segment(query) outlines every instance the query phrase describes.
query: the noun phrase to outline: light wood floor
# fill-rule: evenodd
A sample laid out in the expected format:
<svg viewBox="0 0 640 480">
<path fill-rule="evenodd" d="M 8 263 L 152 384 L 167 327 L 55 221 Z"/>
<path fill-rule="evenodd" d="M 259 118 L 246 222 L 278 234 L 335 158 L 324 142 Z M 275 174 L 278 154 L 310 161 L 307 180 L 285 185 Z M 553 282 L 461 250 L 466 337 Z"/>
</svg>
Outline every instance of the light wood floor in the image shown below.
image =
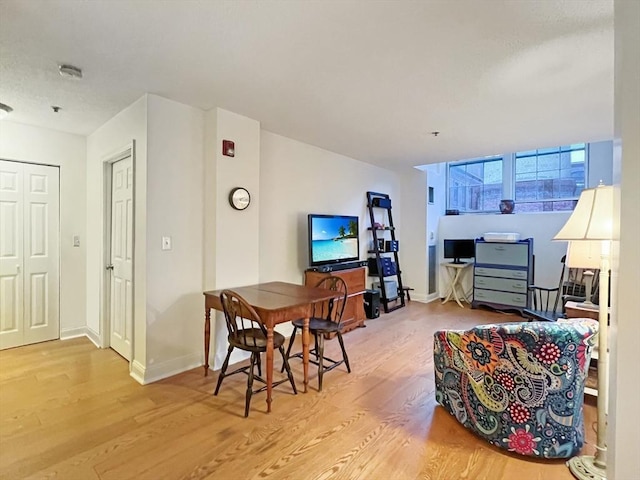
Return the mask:
<svg viewBox="0 0 640 480">
<path fill-rule="evenodd" d="M 286 383 L 274 390 L 273 414 L 266 414 L 265 393 L 254 395 L 249 419 L 243 418 L 246 377 L 241 374 L 226 378 L 218 398 L 212 395 L 217 373 L 204 378 L 201 367 L 147 386 L 140 386 L 128 374 L 128 364 L 113 351 L 96 349 L 86 338 L 57 341 L 0 352 L 0 479 L 44 478 L 81 479 L 279 479 L 427 479 L 431 480 L 572 479 L 563 461 L 534 461 L 494 448 L 460 426 L 456 420 L 435 403 L 432 355 L 432 334 L 437 328 L 462 328 L 481 323 L 519 321 L 519 317 L 480 310 L 461 309 L 451 302 L 446 305 L 411 302 L 408 307 L 366 322 L 367 327 L 347 333 L 344 338 L 354 372 L 347 374 L 343 366 L 325 375 L 323 392 L 319 393 L 314 368 L 310 393 L 294 396 Z M 584 452 L 593 455 L 595 406 L 585 406 L 588 442 Z M 292 361 L 297 385 L 302 386 L 302 364 Z M 335 339 L 326 344 L 330 353 L 338 353 Z"/>
</svg>

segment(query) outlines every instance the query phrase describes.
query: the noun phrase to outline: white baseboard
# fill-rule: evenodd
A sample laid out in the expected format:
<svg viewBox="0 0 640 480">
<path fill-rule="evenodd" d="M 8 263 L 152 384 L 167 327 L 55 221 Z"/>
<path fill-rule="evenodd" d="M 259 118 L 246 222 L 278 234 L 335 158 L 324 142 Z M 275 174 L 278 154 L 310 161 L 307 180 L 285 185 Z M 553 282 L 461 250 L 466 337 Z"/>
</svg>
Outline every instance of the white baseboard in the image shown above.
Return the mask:
<svg viewBox="0 0 640 480">
<path fill-rule="evenodd" d="M 425 300 L 425 303 L 429 303 L 440 300 L 439 299 L 439 296 L 437 292 L 428 295 Z"/>
<path fill-rule="evenodd" d="M 144 385 L 202 366 L 202 352 L 195 352 L 190 354 L 146 367 L 137 360 L 131 361 L 130 370 L 130 376 L 136 380 L 140 384 Z M 91 329 L 87 327 L 79 327 L 60 331 L 60 340 L 67 340 L 80 337 L 85 336 L 98 348 L 103 348 L 101 345 L 101 337 Z"/>
<path fill-rule="evenodd" d="M 81 327 L 72 328 L 66 329 L 60 329 L 60 340 L 68 340 L 73 338 L 77 338 L 83 336 L 87 336 L 87 329 L 86 325 Z"/>
<path fill-rule="evenodd" d="M 203 365 L 201 352 L 195 352 L 190 354 L 146 367 L 135 359 L 130 365 L 130 376 L 134 378 L 140 384 L 145 385 L 192 369 Z M 101 337 L 91 329 L 85 326 L 60 331 L 60 340 L 66 340 L 86 336 L 97 348 L 101 348 Z"/>
<path fill-rule="evenodd" d="M 411 292 L 410 291 L 411 299 L 412 300 L 408 301 L 409 300 L 405 299 L 406 302 L 412 302 L 415 301 L 421 303 L 429 303 L 433 301 L 438 299 L 438 295 L 436 293 L 432 294 L 428 294 L 428 295 Z"/>
<path fill-rule="evenodd" d="M 130 375 L 138 382 L 143 385 L 149 384 L 192 369 L 198 367 L 202 366 L 202 352 L 195 352 L 190 354 L 163 362 L 146 366 L 135 360 L 131 363 Z"/>
<path fill-rule="evenodd" d="M 145 384 L 144 379 L 145 371 L 145 367 L 135 359 L 130 366 L 130 376 L 136 380 L 139 383 L 143 385 Z"/>
<path fill-rule="evenodd" d="M 411 295 L 411 299 L 409 302 L 409 300 L 405 298 L 405 303 L 415 302 L 424 303 L 428 303 L 428 298 L 424 295 L 420 294 L 416 294 L 410 291 Z"/>
<path fill-rule="evenodd" d="M 86 327 L 86 336 L 99 348 L 104 348 L 101 336 L 88 327 Z"/>
<path fill-rule="evenodd" d="M 85 336 L 93 343 L 99 348 L 101 348 L 101 339 L 99 335 L 89 328 L 85 326 L 79 327 L 62 330 L 60 332 L 60 340 L 67 340 L 80 337 Z"/>
</svg>

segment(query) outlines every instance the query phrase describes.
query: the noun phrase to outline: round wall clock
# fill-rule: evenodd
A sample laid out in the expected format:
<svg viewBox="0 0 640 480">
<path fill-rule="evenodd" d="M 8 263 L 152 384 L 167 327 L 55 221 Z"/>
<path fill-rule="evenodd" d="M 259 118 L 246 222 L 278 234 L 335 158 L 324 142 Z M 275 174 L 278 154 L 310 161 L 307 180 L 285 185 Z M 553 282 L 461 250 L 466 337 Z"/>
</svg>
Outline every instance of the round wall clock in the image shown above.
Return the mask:
<svg viewBox="0 0 640 480">
<path fill-rule="evenodd" d="M 232 207 L 237 210 L 244 210 L 249 206 L 251 199 L 250 195 L 247 189 L 240 187 L 235 187 L 229 194 L 229 202 Z"/>
</svg>

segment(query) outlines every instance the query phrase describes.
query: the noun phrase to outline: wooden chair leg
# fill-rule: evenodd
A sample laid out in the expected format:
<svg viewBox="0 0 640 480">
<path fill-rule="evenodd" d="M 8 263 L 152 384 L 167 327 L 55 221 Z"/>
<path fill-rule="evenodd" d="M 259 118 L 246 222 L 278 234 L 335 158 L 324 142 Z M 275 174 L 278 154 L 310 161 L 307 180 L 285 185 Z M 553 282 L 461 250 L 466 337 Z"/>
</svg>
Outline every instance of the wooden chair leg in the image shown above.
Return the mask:
<svg viewBox="0 0 640 480">
<path fill-rule="evenodd" d="M 314 349 L 309 353 L 314 353 L 316 358 L 316 361 L 319 361 L 321 357 L 318 352 L 319 350 L 319 346 L 318 333 L 314 333 Z"/>
<path fill-rule="evenodd" d="M 295 395 L 296 393 L 297 395 L 297 390 L 287 357 L 285 356 L 285 352 L 283 347 L 282 345 L 279 349 L 281 353 L 283 360 L 283 368 L 285 368 L 286 369 L 288 378 L 292 386 Z"/>
<path fill-rule="evenodd" d="M 341 334 L 338 330 L 337 335 L 340 346 L 342 350 L 343 358 L 349 374 L 351 372 L 350 366 L 349 362 L 345 347 L 344 346 L 343 339 Z"/>
<path fill-rule="evenodd" d="M 294 342 L 298 327 L 294 326 L 286 353 L 287 362 L 290 357 L 291 352 Z M 281 373 L 285 371 L 285 366 L 283 362 L 283 366 L 281 368 Z"/>
<path fill-rule="evenodd" d="M 228 367 L 230 357 L 234 347 L 230 345 L 228 349 L 228 352 L 223 363 L 218 379 L 216 388 L 214 392 L 214 396 L 217 396 L 218 393 L 222 383 L 224 376 L 225 378 L 226 371 Z"/>
<path fill-rule="evenodd" d="M 250 404 L 252 395 L 252 388 L 254 376 L 253 370 L 256 362 L 257 357 L 257 353 L 251 353 L 251 363 L 250 367 L 248 371 L 248 378 L 246 394 L 245 413 L 245 418 L 248 417 Z"/>
<path fill-rule="evenodd" d="M 318 373 L 319 387 L 319 391 L 322 391 L 322 385 L 324 369 L 323 365 L 324 345 L 324 335 L 321 333 L 316 333 L 315 336 L 316 340 L 316 344 L 318 363 Z"/>
<path fill-rule="evenodd" d="M 259 352 L 257 354 L 257 362 L 258 376 L 261 377 L 262 377 L 261 366 L 261 356 Z"/>
</svg>

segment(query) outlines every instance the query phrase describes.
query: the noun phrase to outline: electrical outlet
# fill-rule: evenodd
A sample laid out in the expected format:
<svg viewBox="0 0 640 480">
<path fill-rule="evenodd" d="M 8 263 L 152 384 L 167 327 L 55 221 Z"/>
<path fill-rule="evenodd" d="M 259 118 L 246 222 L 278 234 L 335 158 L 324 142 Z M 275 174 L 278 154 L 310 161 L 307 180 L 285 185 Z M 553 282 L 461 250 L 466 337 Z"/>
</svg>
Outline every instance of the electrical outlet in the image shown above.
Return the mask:
<svg viewBox="0 0 640 480">
<path fill-rule="evenodd" d="M 163 236 L 162 239 L 162 250 L 171 250 L 172 248 L 172 244 L 171 237 L 169 236 Z"/>
</svg>

